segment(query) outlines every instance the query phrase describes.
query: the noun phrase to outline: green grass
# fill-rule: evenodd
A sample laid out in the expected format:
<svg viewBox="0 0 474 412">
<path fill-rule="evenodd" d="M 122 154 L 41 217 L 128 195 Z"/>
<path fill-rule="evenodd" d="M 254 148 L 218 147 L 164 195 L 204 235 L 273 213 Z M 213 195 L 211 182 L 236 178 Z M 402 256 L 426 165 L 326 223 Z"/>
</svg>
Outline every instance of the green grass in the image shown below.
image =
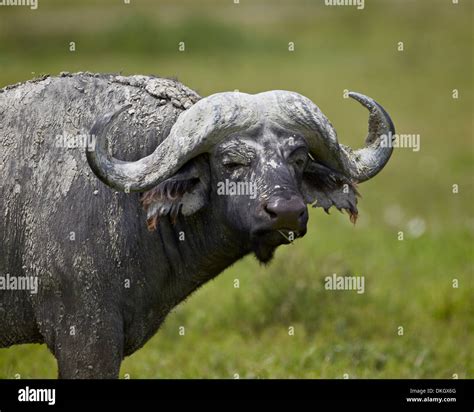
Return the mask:
<svg viewBox="0 0 474 412">
<path fill-rule="evenodd" d="M 308 235 L 293 245 L 280 248 L 272 264 L 264 268 L 249 256 L 198 291 L 170 315 L 160 332 L 134 355 L 124 361 L 121 372 L 133 378 L 234 378 L 268 377 L 339 378 L 427 378 L 474 377 L 473 239 L 474 235 L 472 166 L 473 162 L 472 97 L 472 3 L 466 1 L 457 6 L 440 1 L 367 1 L 365 10 L 321 7 L 322 1 L 258 2 L 185 2 L 181 7 L 170 1 L 104 6 L 93 8 L 93 1 L 69 6 L 56 0 L 35 12 L 15 10 L 0 11 L 0 86 L 30 78 L 35 74 L 84 70 L 175 76 L 204 95 L 219 91 L 238 89 L 249 92 L 276 89 L 296 90 L 313 99 L 332 121 L 342 142 L 359 147 L 365 137 L 367 113 L 354 102 L 342 98 L 343 89 L 357 90 L 378 99 L 392 115 L 399 133 L 420 133 L 422 150 L 397 149 L 385 171 L 373 181 L 361 185 L 360 218 L 355 227 L 335 210 L 328 216 L 318 209 L 311 212 Z M 43 345 L 25 345 L 0 350 L 0 377 L 56 377 L 56 362 Z M 325 291 L 323 278 L 333 273 L 365 276 L 366 293 Z M 67 51 L 68 41 L 77 41 L 77 53 Z M 186 52 L 178 52 L 178 42 L 186 41 Z M 396 51 L 397 41 L 404 41 L 405 52 Z M 450 98 L 454 87 L 460 90 L 460 99 Z M 295 42 L 295 52 L 288 52 L 288 42 Z M 459 184 L 459 193 L 452 194 L 452 184 Z M 397 240 L 398 231 L 404 231 L 404 241 Z M 453 279 L 459 279 L 459 288 L 452 288 Z M 178 335 L 180 325 L 185 327 L 185 336 Z M 404 327 L 404 336 L 398 336 L 398 326 Z M 234 288 L 234 279 L 239 279 L 241 288 Z"/>
</svg>

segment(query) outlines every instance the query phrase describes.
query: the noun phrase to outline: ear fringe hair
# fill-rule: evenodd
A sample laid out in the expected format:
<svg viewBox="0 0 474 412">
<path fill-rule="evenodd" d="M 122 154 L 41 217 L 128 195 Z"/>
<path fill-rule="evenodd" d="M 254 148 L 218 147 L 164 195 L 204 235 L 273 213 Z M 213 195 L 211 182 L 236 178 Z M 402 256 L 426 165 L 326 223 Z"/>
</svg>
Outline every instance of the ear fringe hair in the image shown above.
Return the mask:
<svg viewBox="0 0 474 412">
<path fill-rule="evenodd" d="M 199 180 L 197 179 L 189 179 L 187 180 L 168 180 L 162 183 L 141 195 L 140 202 L 143 208 L 147 213 L 147 227 L 149 231 L 155 231 L 157 228 L 161 218 L 168 215 L 174 225 L 182 207 L 182 199 L 185 193 L 194 187 Z"/>
<path fill-rule="evenodd" d="M 312 201 L 312 207 L 321 207 L 328 214 L 331 207 L 334 207 L 341 212 L 345 211 L 348 213 L 351 223 L 355 224 L 358 218 L 357 199 L 361 197 L 357 189 L 357 184 L 343 175 L 313 161 L 307 175 L 309 181 Z M 347 187 L 348 191 L 343 193 L 343 187 Z"/>
</svg>

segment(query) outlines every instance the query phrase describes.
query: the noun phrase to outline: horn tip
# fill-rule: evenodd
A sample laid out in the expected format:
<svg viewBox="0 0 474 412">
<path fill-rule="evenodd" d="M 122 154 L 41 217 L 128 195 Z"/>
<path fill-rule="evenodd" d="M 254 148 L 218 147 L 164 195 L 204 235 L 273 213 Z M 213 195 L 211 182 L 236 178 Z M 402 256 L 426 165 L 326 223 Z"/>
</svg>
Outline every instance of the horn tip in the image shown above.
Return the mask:
<svg viewBox="0 0 474 412">
<path fill-rule="evenodd" d="M 369 109 L 373 109 L 375 105 L 375 103 L 372 99 L 367 96 L 357 92 L 352 92 L 351 90 L 348 94 L 348 96 L 357 101 Z"/>
</svg>

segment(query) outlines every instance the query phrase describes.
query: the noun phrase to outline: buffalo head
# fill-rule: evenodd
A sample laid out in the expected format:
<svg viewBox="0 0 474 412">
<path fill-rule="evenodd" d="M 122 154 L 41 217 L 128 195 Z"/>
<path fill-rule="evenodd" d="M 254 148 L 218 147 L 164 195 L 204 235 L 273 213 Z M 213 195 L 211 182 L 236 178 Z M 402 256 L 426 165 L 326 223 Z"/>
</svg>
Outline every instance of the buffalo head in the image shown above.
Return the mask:
<svg viewBox="0 0 474 412">
<path fill-rule="evenodd" d="M 152 154 L 134 162 L 117 160 L 107 153 L 106 132 L 111 123 L 127 106 L 98 120 L 91 131 L 98 138 L 95 150 L 87 152 L 87 159 L 93 171 L 104 183 L 120 191 L 143 192 L 142 202 L 148 214 L 148 228 L 154 230 L 160 217 L 169 216 L 173 221 L 180 214 L 191 215 L 203 208 L 212 207 L 219 220 L 237 234 L 247 237 L 256 256 L 264 263 L 270 260 L 276 247 L 305 234 L 308 215 L 306 204 L 327 210 L 332 206 L 348 212 L 353 222 L 357 216 L 355 185 L 376 175 L 385 165 L 392 153 L 392 146 L 386 143 L 387 136 L 395 134 L 392 121 L 383 108 L 372 99 L 357 93 L 348 94 L 369 109 L 369 131 L 364 149 L 355 150 L 339 144 L 335 131 L 330 122 L 312 101 L 297 93 L 286 91 L 272 91 L 253 95 L 235 92 L 219 93 L 202 99 L 178 117 L 169 134 Z"/>
</svg>

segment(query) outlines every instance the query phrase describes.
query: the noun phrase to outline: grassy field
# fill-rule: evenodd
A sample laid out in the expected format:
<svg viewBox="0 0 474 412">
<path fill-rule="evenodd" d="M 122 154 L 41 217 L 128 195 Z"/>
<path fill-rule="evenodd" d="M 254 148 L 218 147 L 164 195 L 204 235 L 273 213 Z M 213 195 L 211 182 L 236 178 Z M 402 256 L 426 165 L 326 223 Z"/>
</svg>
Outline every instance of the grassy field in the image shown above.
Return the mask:
<svg viewBox="0 0 474 412">
<path fill-rule="evenodd" d="M 398 133 L 420 135 L 421 149 L 399 148 L 380 176 L 360 186 L 360 218 L 355 226 L 335 210 L 328 216 L 318 209 L 311 211 L 307 236 L 293 244 L 279 249 L 271 266 L 261 267 L 252 256 L 245 258 L 193 295 L 170 315 L 160 332 L 139 351 L 124 361 L 120 375 L 135 378 L 321 378 L 474 378 L 473 185 L 473 73 L 472 48 L 473 2 L 461 0 L 458 6 L 447 0 L 366 1 L 364 11 L 351 7 L 324 7 L 324 1 L 199 1 L 134 1 L 128 6 L 119 1 L 43 2 L 39 0 L 39 10 L 0 7 L 0 86 L 28 79 L 40 74 L 79 71 L 136 73 L 175 77 L 204 95 L 225 90 L 252 92 L 274 89 L 299 91 L 317 103 L 336 127 L 341 142 L 360 147 L 365 137 L 368 113 L 355 102 L 343 98 L 344 89 L 362 92 L 379 100 L 392 116 Z M 44 346 L 26 345 L 0 350 L 0 377 L 56 377 L 56 362 Z M 325 290 L 323 278 L 334 273 L 365 276 L 365 293 Z M 69 52 L 70 42 L 76 42 L 76 52 Z M 184 326 L 187 334 L 180 336 L 179 326 Z M 178 51 L 179 42 L 185 43 L 185 51 Z M 240 279 L 240 288 L 234 288 L 234 279 Z M 458 89 L 458 99 L 453 99 L 453 89 Z"/>
</svg>

